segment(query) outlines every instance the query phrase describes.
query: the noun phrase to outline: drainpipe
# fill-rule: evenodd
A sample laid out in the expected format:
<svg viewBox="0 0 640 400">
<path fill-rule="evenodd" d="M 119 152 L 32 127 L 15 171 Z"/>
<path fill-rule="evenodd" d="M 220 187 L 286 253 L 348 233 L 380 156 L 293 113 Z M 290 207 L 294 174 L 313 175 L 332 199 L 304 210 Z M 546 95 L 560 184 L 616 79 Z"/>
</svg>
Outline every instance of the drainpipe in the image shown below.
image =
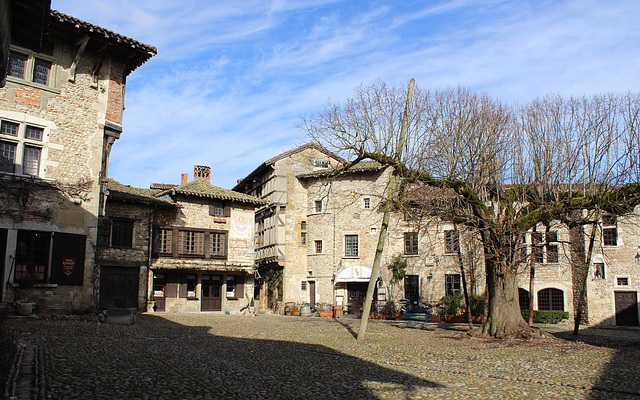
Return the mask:
<svg viewBox="0 0 640 400">
<path fill-rule="evenodd" d="M 147 282 L 145 290 L 145 312 L 146 310 L 147 304 L 149 297 L 149 286 L 150 277 L 152 280 L 151 268 L 150 270 L 151 264 L 151 257 L 153 233 L 152 230 L 152 219 L 157 209 L 157 205 L 153 204 L 153 210 L 149 213 L 148 220 L 148 234 L 147 257 Z"/>
</svg>

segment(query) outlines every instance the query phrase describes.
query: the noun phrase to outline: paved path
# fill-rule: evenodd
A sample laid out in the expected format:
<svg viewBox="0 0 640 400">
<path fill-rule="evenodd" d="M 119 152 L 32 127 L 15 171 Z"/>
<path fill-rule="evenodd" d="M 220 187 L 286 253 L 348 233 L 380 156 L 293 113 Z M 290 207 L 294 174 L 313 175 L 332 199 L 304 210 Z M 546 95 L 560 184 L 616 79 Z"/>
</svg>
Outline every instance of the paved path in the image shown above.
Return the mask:
<svg viewBox="0 0 640 400">
<path fill-rule="evenodd" d="M 19 330 L 23 357 L 23 372 L 14 383 L 22 389 L 15 392 L 16 398 L 55 399 L 323 399 L 414 399 L 429 398 L 452 399 L 466 398 L 537 399 L 640 399 L 640 331 L 584 330 L 580 338 L 587 343 L 566 340 L 502 341 L 471 338 L 454 330 L 406 328 L 404 323 L 392 321 L 371 321 L 364 343 L 355 342 L 354 335 L 360 320 L 265 315 L 254 317 L 228 316 L 207 314 L 191 315 L 141 314 L 135 326 L 107 325 L 94 320 L 14 319 L 1 320 L 5 328 Z M 31 394 L 24 391 L 30 383 Z"/>
</svg>

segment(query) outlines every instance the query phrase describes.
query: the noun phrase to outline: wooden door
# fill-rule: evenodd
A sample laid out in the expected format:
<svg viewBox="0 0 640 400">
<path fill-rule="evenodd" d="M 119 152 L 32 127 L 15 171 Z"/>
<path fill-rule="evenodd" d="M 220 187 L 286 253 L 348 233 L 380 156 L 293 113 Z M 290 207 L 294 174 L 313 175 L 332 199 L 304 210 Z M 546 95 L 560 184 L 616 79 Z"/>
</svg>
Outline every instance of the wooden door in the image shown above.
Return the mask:
<svg viewBox="0 0 640 400">
<path fill-rule="evenodd" d="M 114 305 L 114 299 L 117 297 L 126 297 L 128 302 L 128 307 L 137 307 L 139 277 L 139 267 L 124 267 L 102 266 L 100 280 L 100 291 L 99 308 L 104 309 Z"/>
<path fill-rule="evenodd" d="M 347 308 L 349 313 L 353 315 L 361 315 L 368 287 L 368 283 L 362 282 L 348 282 L 347 285 L 348 299 Z M 375 310 L 377 306 L 377 286 L 373 296 L 371 310 Z"/>
<path fill-rule="evenodd" d="M 637 292 L 619 292 L 615 291 L 616 326 L 638 326 L 638 315 Z"/>
<path fill-rule="evenodd" d="M 415 305 L 419 305 L 419 275 L 406 275 L 404 278 L 404 290 L 405 296 L 409 301 L 410 308 Z"/>
<path fill-rule="evenodd" d="M 314 281 L 309 281 L 309 302 L 311 307 L 313 308 L 315 307 L 316 289 L 316 282 Z"/>
<path fill-rule="evenodd" d="M 201 311 L 221 311 L 222 307 L 221 306 L 222 300 L 221 296 L 222 290 L 222 275 L 202 275 L 201 280 Z"/>
</svg>

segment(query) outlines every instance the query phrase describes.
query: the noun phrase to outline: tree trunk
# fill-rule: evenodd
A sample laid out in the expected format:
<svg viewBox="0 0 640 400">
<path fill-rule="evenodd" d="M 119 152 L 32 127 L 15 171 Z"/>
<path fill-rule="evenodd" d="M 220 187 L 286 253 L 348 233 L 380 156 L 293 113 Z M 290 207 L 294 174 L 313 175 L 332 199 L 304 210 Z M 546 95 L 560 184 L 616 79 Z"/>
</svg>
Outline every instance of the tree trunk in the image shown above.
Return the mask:
<svg viewBox="0 0 640 400">
<path fill-rule="evenodd" d="M 579 335 L 579 328 L 582 317 L 583 311 L 586 301 L 586 289 L 589 270 L 589 266 L 591 263 L 595 241 L 597 227 L 597 223 L 593 223 L 591 229 L 588 248 L 584 267 L 582 270 L 583 274 L 579 282 L 580 286 L 578 298 L 578 303 L 576 313 L 574 320 L 574 326 L 573 335 Z M 599 217 L 598 213 L 595 220 L 597 221 Z"/>
<path fill-rule="evenodd" d="M 487 319 L 481 328 L 474 329 L 471 333 L 483 336 L 491 336 L 499 338 L 509 338 L 513 337 L 524 338 L 540 337 L 542 332 L 529 326 L 523 318 L 520 310 L 517 281 L 517 269 L 499 255 L 509 253 L 490 245 L 489 238 L 485 238 L 484 243 L 488 295 L 489 299 Z M 492 242 L 499 243 L 497 240 Z"/>
</svg>

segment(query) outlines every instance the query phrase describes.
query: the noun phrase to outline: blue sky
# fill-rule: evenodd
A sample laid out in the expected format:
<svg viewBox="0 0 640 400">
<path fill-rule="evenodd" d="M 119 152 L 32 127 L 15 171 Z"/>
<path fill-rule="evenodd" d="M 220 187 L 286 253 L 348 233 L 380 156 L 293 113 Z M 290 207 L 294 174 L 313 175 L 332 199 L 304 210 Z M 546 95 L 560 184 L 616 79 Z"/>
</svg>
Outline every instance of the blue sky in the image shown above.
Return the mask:
<svg viewBox="0 0 640 400">
<path fill-rule="evenodd" d="M 212 183 L 229 189 L 266 159 L 306 142 L 305 133 L 294 126 L 303 116 L 321 110 L 328 101 L 341 102 L 352 94 L 355 87 L 379 78 L 388 82 L 403 83 L 414 77 L 419 87 L 430 88 L 463 85 L 516 105 L 549 93 L 578 96 L 640 90 L 640 30 L 637 25 L 640 3 L 636 0 L 623 1 L 579 0 L 530 0 L 373 1 L 347 0 L 249 0 L 227 1 L 202 0 L 53 0 L 51 8 L 157 47 L 159 54 L 128 76 L 123 134 L 113 147 L 108 175 L 123 183 L 146 188 L 151 182 L 179 183 L 181 172 L 193 179 L 193 165 L 209 165 L 212 169 Z"/>
</svg>

